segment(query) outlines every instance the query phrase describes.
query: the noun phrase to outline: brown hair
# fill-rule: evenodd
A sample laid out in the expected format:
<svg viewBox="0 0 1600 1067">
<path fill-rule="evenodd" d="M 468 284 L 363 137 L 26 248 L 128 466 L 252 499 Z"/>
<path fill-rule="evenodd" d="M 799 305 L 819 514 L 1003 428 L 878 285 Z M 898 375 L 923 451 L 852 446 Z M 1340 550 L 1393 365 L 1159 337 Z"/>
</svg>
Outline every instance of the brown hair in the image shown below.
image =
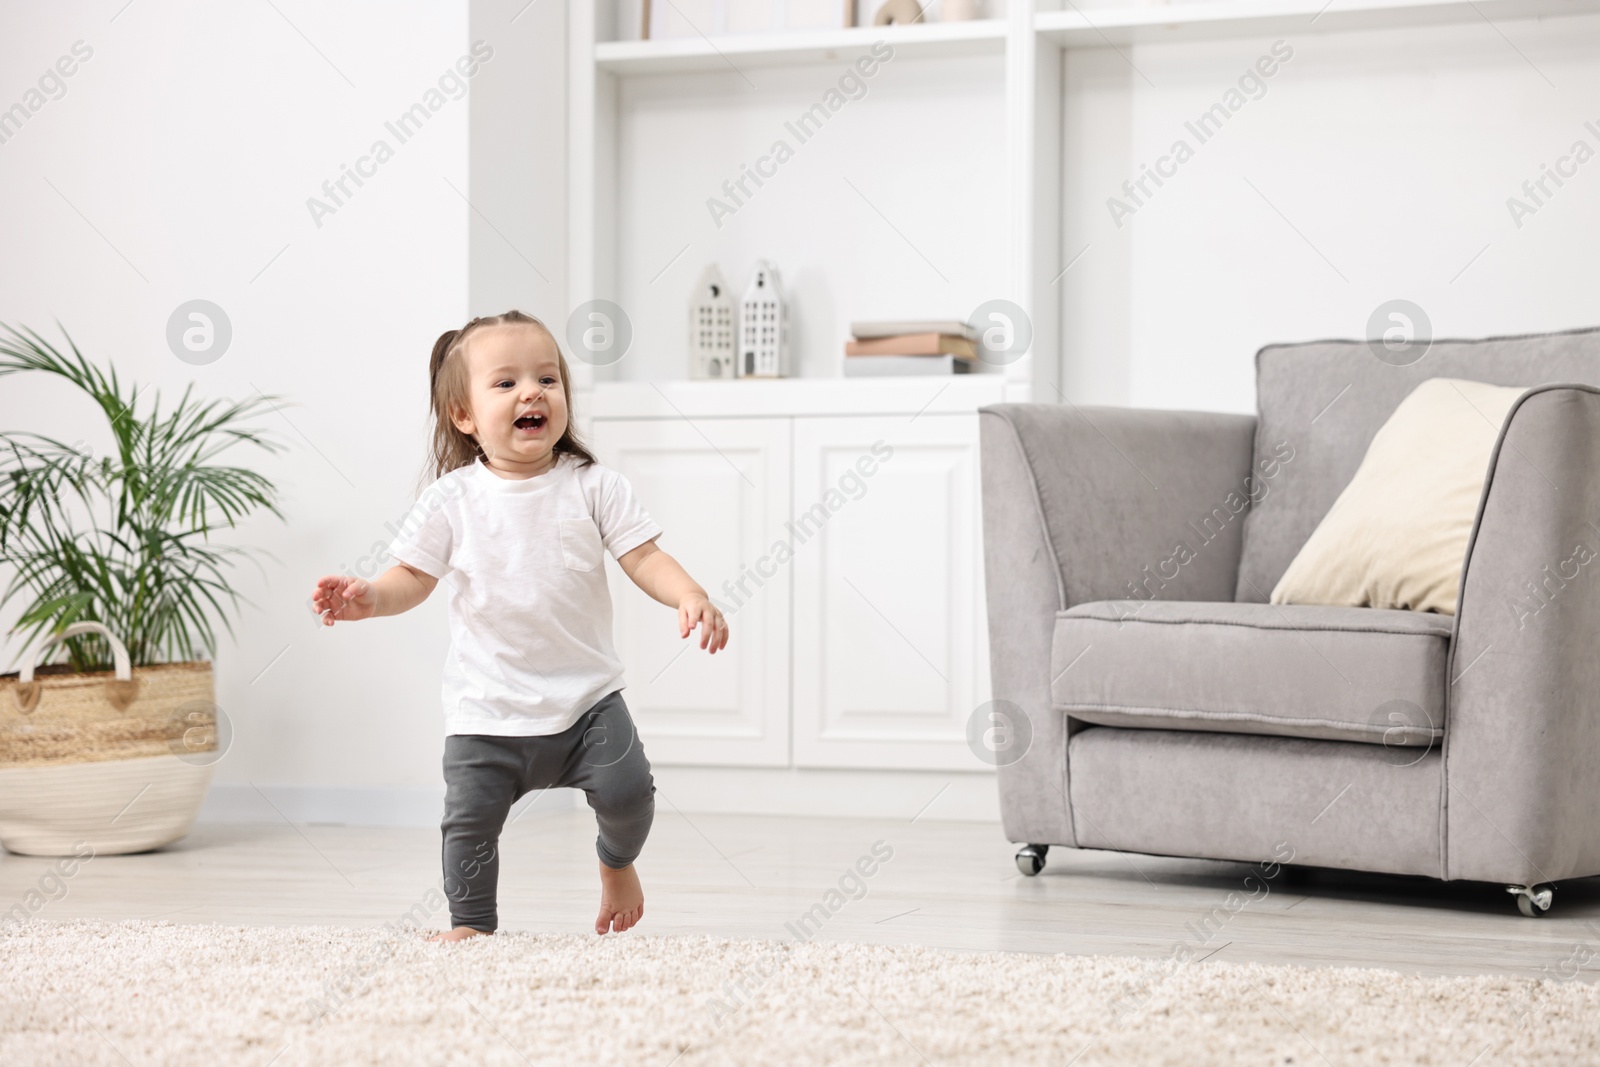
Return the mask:
<svg viewBox="0 0 1600 1067">
<path fill-rule="evenodd" d="M 434 421 L 431 444 L 422 482 L 419 489 L 447 473 L 480 460 L 484 453 L 477 441 L 457 428 L 450 415 L 452 408 L 470 409 L 463 348 L 466 340 L 477 328 L 512 323 L 530 325 L 545 332 L 557 350 L 560 380 L 565 395 L 568 418 L 565 431 L 553 446 L 553 452 L 574 454 L 583 463 L 598 462 L 577 434 L 570 375 L 567 362 L 554 335 L 540 319 L 514 309 L 498 315 L 472 318 L 464 327 L 442 333 L 434 344 L 429 367 L 431 407 Z"/>
</svg>

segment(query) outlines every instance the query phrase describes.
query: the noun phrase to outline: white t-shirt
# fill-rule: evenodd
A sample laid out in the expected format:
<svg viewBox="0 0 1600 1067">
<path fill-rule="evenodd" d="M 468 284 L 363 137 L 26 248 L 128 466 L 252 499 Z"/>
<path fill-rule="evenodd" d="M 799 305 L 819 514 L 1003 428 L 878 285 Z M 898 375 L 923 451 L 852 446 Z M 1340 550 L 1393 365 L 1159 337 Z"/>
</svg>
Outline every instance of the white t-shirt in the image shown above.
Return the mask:
<svg viewBox="0 0 1600 1067">
<path fill-rule="evenodd" d="M 598 463 L 588 464 L 569 453 L 558 453 L 555 465 L 541 475 L 519 480 L 503 479 L 479 461 L 441 476 L 420 495 L 388 549 L 394 558 L 440 579 L 447 591 L 452 644 L 443 671 L 442 697 L 447 734 L 546 735 L 562 732 L 604 696 L 623 687 L 623 668 L 613 645 L 611 603 L 601 548 L 616 558 L 663 532 L 641 507 L 624 475 Z"/>
</svg>

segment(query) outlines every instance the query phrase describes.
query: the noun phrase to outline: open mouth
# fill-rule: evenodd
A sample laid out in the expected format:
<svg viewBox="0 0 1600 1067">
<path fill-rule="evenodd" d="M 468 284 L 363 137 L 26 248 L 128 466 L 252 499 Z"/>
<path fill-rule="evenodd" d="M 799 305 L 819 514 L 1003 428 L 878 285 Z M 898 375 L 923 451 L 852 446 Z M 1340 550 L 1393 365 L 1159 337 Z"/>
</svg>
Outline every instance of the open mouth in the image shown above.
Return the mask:
<svg viewBox="0 0 1600 1067">
<path fill-rule="evenodd" d="M 517 429 L 534 432 L 542 431 L 547 423 L 547 416 L 540 414 L 535 414 L 528 416 L 520 417 L 516 419 L 514 424 Z"/>
</svg>

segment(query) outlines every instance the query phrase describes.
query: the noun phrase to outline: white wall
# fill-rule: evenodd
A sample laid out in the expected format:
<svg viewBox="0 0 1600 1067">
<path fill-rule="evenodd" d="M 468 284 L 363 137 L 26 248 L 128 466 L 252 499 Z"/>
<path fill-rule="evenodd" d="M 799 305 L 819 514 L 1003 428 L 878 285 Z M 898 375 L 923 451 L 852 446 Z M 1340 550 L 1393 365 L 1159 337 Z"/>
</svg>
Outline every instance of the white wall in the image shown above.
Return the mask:
<svg viewBox="0 0 1600 1067">
<path fill-rule="evenodd" d="M 1118 230 L 1104 201 L 1181 136 L 1196 144 L 1183 125 L 1213 104 L 1272 43 L 1271 39 L 1137 47 L 1120 56 L 1107 48 L 1068 53 L 1063 196 L 1065 257 L 1091 249 L 1064 279 L 1065 389 L 1074 401 L 1251 412 L 1254 407 L 1253 352 L 1266 342 L 1365 336 L 1367 318 L 1382 301 L 1403 297 L 1423 307 L 1438 337 L 1528 332 L 1600 324 L 1593 263 L 1595 234 L 1600 233 L 1600 159 L 1590 161 L 1518 229 L 1505 202 L 1581 139 L 1600 152 L 1600 136 L 1583 125 L 1600 117 L 1600 19 L 1593 16 L 1361 33 L 1285 35 L 1295 54 L 1268 81 L 1266 95 L 1247 104 Z"/>
<path fill-rule="evenodd" d="M 469 299 L 473 316 L 495 314 L 515 307 L 546 320 L 559 335 L 569 309 L 566 303 L 566 162 L 567 4 L 545 0 L 470 0 L 471 39 L 491 42 L 496 56 L 473 81 L 470 130 Z"/>
<path fill-rule="evenodd" d="M 220 4 L 112 0 L 90 5 L 6 4 L 0 11 L 0 105 L 7 108 L 80 39 L 93 55 L 0 149 L 4 252 L 0 257 L 0 322 L 30 325 L 58 342 L 57 317 L 86 354 L 174 400 L 189 382 L 203 398 L 285 393 L 293 404 L 259 421 L 290 447 L 276 458 L 239 448 L 234 455 L 278 483 L 288 524 L 269 517 L 217 540 L 263 547 L 277 557 L 236 571 L 238 591 L 251 602 L 217 650 L 217 699 L 235 728 L 234 747 L 217 766 L 217 780 L 249 798 L 250 786 L 398 786 L 431 796 L 440 781 L 439 667 L 446 637 L 442 598 L 405 617 L 322 630 L 304 604 L 316 576 L 355 564 L 409 503 L 423 456 L 427 360 L 434 337 L 468 315 L 468 207 L 468 101 L 449 100 L 403 145 L 383 125 L 414 103 L 470 48 L 466 3 Z M 102 419 L 56 380 L 0 378 L 0 426 L 110 444 Z M 197 296 L 219 303 L 233 322 L 232 347 L 210 366 L 183 364 L 166 347 L 166 321 L 176 305 Z M 305 201 L 384 136 L 396 152 L 335 214 L 314 225 Z M 13 635 L 0 650 L 8 668 L 20 647 Z M 8 628 L 23 606 L 14 601 L 0 618 Z"/>
</svg>

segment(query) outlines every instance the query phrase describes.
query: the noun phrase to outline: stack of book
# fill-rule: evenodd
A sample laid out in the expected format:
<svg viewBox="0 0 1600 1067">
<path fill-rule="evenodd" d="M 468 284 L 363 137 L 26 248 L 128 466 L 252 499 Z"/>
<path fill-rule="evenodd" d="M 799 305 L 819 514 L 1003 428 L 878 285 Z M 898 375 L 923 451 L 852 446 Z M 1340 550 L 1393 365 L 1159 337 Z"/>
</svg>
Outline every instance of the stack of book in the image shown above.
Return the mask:
<svg viewBox="0 0 1600 1067">
<path fill-rule="evenodd" d="M 851 324 L 852 340 L 847 342 L 844 377 L 970 373 L 977 362 L 977 331 L 967 323 L 953 320 L 913 320 L 909 321 L 855 322 Z"/>
</svg>

